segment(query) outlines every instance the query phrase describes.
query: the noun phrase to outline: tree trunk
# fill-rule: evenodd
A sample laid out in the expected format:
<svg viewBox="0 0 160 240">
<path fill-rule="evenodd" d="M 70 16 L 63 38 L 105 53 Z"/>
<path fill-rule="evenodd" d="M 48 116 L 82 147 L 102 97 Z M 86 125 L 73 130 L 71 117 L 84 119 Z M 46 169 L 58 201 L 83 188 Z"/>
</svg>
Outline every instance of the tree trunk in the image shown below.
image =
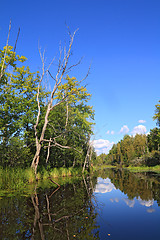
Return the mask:
<svg viewBox="0 0 160 240">
<path fill-rule="evenodd" d="M 42 145 L 38 143 L 38 146 L 36 146 L 37 148 L 35 155 L 32 162 L 31 166 L 34 170 L 36 176 L 37 173 L 37 169 L 39 161 L 41 149 Z"/>
<path fill-rule="evenodd" d="M 48 121 L 49 111 L 50 113 L 52 102 L 53 100 L 51 99 L 50 103 L 48 105 L 47 112 L 46 110 L 45 120 L 41 134 L 40 140 L 38 142 L 37 130 L 35 131 L 36 135 L 36 149 L 37 149 L 31 165 L 31 166 L 34 170 L 36 175 L 37 173 L 37 169 L 39 162 L 40 155 L 43 139 L 44 141 L 44 135 L 47 127 Z"/>
</svg>

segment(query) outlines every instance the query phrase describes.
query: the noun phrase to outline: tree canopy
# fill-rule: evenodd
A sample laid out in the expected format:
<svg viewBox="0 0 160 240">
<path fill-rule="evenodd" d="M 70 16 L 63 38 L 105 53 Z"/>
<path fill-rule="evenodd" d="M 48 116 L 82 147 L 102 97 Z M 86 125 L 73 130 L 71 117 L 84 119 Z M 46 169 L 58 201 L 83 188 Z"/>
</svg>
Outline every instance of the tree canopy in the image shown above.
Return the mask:
<svg viewBox="0 0 160 240">
<path fill-rule="evenodd" d="M 74 35 L 70 37 L 70 42 L 68 52 L 65 50 L 63 59 L 60 58 L 58 68 L 55 78 L 48 67 L 45 71 L 44 62 L 44 55 L 40 54 L 42 62 L 42 71 L 31 72 L 29 66 L 27 66 L 27 59 L 23 56 L 19 56 L 12 46 L 6 45 L 0 52 L 0 138 L 1 166 L 20 166 L 24 167 L 29 166 L 32 161 L 32 166 L 37 168 L 38 164 L 43 165 L 49 165 L 53 167 L 72 166 L 83 166 L 85 159 L 91 134 L 93 134 L 92 129 L 94 118 L 94 111 L 92 106 L 88 105 L 91 95 L 83 84 L 83 79 L 78 81 L 75 77 L 69 77 L 68 72 L 75 66 L 68 66 L 71 53 L 71 49 Z M 49 92 L 42 87 L 42 83 L 47 73 L 51 80 L 55 84 L 52 91 Z"/>
</svg>

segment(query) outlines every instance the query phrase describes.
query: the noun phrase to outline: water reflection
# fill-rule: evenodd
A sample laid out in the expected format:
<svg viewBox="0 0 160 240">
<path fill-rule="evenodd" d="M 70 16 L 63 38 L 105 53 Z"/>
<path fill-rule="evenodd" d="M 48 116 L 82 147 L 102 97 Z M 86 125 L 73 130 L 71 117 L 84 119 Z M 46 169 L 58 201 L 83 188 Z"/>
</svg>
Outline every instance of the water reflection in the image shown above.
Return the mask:
<svg viewBox="0 0 160 240">
<path fill-rule="evenodd" d="M 62 239 L 103 239 L 101 240 L 110 239 L 159 239 L 160 233 L 159 225 L 160 217 L 160 175 L 153 173 L 132 173 L 125 171 L 114 169 L 107 169 L 97 173 L 97 177 L 92 177 L 88 176 L 70 183 L 65 184 L 59 188 L 49 187 L 37 188 L 36 185 L 33 193 L 29 196 L 25 196 L 3 197 L 0 201 L 0 207 L 1 211 L 0 218 L 0 239 L 30 239 L 35 240 Z"/>
<path fill-rule="evenodd" d="M 115 189 L 114 185 L 112 184 L 109 178 L 102 180 L 104 179 L 99 178 L 98 180 L 98 184 L 96 186 L 95 192 L 98 193 L 105 193 L 110 192 L 114 189 Z"/>
<path fill-rule="evenodd" d="M 58 189 L 56 192 L 54 188 L 46 189 L 39 189 L 38 192 L 35 186 L 35 192 L 29 197 L 2 198 L 0 202 L 1 206 L 0 227 L 0 239 L 43 239 L 41 240 L 48 239 L 86 239 L 87 235 L 91 239 L 99 239 L 96 220 L 96 214 L 95 207 L 92 202 L 92 195 L 96 182 L 96 178 L 87 177 L 80 181 L 70 184 L 66 184 Z"/>
<path fill-rule="evenodd" d="M 99 233 L 100 239 L 109 239 L 105 237 L 110 235 L 110 239 L 120 239 L 124 240 L 141 239 L 153 239 L 158 240 L 160 235 L 159 220 L 160 222 L 160 175 L 153 173 L 133 173 L 119 169 L 108 169 L 101 171 L 97 174 L 98 180 L 98 184 L 96 187 L 95 196 L 99 206 L 97 221 L 100 226 Z"/>
<path fill-rule="evenodd" d="M 107 170 L 100 171 L 99 174 L 98 183 L 95 192 L 99 192 L 103 193 L 110 192 L 115 189 L 119 189 L 122 192 L 127 195 L 127 198 L 122 199 L 124 200 L 124 201 L 128 206 L 133 208 L 135 204 L 135 202 L 134 198 L 136 198 L 139 203 L 140 204 L 147 207 L 151 207 L 154 203 L 154 201 L 157 201 L 159 207 L 160 205 L 160 175 L 152 172 L 138 173 L 133 173 L 126 170 L 118 169 L 105 169 Z M 111 202 L 119 202 L 119 198 L 112 199 L 111 197 Z"/>
<path fill-rule="evenodd" d="M 114 189 L 118 189 L 122 192 L 128 196 L 128 199 L 132 200 L 136 197 L 142 205 L 149 206 L 153 205 L 153 201 L 156 200 L 158 204 L 159 207 L 160 205 L 160 174 L 157 174 L 152 172 L 138 173 L 133 173 L 126 170 L 118 169 L 105 169 L 107 170 L 100 171 L 98 174 L 99 180 L 100 184 L 105 184 L 106 186 L 106 190 L 111 191 Z M 95 187 L 99 189 L 99 186 Z"/>
</svg>

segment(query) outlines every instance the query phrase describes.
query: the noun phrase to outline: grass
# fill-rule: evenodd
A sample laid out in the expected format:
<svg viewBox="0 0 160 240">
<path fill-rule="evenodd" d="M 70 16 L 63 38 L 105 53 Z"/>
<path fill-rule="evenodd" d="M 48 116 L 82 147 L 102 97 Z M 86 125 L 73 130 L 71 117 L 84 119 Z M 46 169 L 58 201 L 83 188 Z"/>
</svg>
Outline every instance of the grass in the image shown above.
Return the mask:
<svg viewBox="0 0 160 240">
<path fill-rule="evenodd" d="M 31 168 L 26 169 L 18 168 L 6 168 L 4 169 L 0 167 L 0 196 L 2 196 L 4 192 L 9 193 L 16 192 L 14 191 L 21 192 L 25 192 L 29 190 L 27 189 L 33 190 L 33 188 L 29 186 L 34 186 L 36 182 L 36 180 L 34 172 Z M 51 184 L 47 181 L 50 176 L 52 179 L 57 178 L 59 177 L 58 182 L 70 181 L 71 177 L 74 179 L 78 177 L 82 176 L 82 168 L 74 168 L 70 167 L 72 168 L 57 168 L 51 169 L 48 171 L 44 168 L 43 168 L 39 171 L 37 175 L 38 183 L 38 184 L 42 184 L 42 182 L 48 182 L 48 183 L 44 183 L 48 185 Z"/>
<path fill-rule="evenodd" d="M 160 173 L 160 165 L 156 165 L 158 166 L 149 167 L 145 166 L 140 166 L 136 167 L 132 166 L 126 167 L 122 167 L 125 169 L 127 169 L 133 172 L 141 172 L 152 171 Z M 98 166 L 93 166 L 93 172 L 99 170 L 101 170 L 107 168 L 117 168 L 120 166 L 106 165 L 96 165 Z"/>
<path fill-rule="evenodd" d="M 93 166 L 93 172 L 99 170 L 101 170 L 107 168 L 115 168 L 117 167 L 112 165 L 108 165 L 102 164 L 104 165 L 97 165 Z"/>
<path fill-rule="evenodd" d="M 127 169 L 133 172 L 141 172 L 152 171 L 160 173 L 160 165 L 156 165 L 158 166 L 148 167 L 147 166 L 133 167 L 131 166 L 127 167 Z"/>
<path fill-rule="evenodd" d="M 57 168 L 53 168 L 55 169 L 51 170 L 50 175 L 52 178 L 58 178 L 59 176 L 59 172 Z"/>
<path fill-rule="evenodd" d="M 30 168 L 26 169 L 25 170 L 25 179 L 30 183 L 36 182 L 35 181 L 35 176 L 34 171 Z"/>
<path fill-rule="evenodd" d="M 18 168 L 16 169 L 12 168 L 8 168 L 2 169 L 1 167 L 0 172 L 0 189 L 3 190 L 21 190 L 19 189 L 24 188 L 29 180 L 29 176 L 27 180 L 27 174 L 24 169 Z"/>
</svg>

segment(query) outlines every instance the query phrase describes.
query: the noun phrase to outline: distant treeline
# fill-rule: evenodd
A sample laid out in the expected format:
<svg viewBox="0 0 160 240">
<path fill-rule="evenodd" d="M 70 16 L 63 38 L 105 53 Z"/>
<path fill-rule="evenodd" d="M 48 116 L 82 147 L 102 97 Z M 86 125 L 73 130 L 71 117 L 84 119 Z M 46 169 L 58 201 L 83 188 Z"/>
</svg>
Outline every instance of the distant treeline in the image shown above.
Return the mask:
<svg viewBox="0 0 160 240">
<path fill-rule="evenodd" d="M 159 126 L 153 129 L 146 135 L 137 134 L 134 136 L 125 135 L 123 139 L 116 144 L 113 145 L 111 151 L 110 149 L 109 154 L 101 154 L 98 158 L 98 164 L 108 164 L 122 166 L 151 166 L 160 165 L 160 111 L 160 104 L 157 104 L 155 114 L 153 118 L 155 120 L 157 120 L 157 125 Z"/>
</svg>

